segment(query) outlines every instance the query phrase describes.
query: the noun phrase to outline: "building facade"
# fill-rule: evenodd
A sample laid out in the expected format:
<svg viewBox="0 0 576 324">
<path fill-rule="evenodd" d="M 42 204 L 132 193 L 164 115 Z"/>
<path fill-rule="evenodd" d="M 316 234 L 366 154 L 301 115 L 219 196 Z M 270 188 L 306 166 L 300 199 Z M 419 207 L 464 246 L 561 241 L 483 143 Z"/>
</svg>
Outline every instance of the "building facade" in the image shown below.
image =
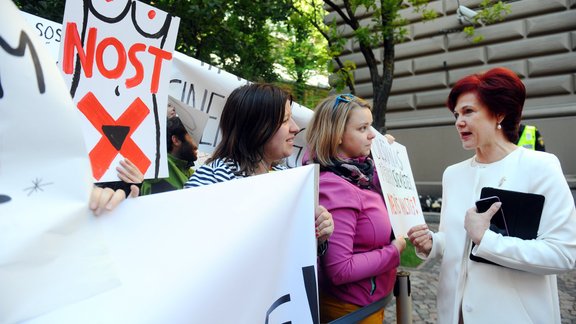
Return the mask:
<svg viewBox="0 0 576 324">
<path fill-rule="evenodd" d="M 560 160 L 570 186 L 576 193 L 576 142 L 573 138 L 576 130 L 576 0 L 530 0 L 508 1 L 512 11 L 502 22 L 476 29 L 477 33 L 485 36 L 483 41 L 474 43 L 460 31 L 463 27 L 457 15 L 458 0 L 432 0 L 428 6 L 439 14 L 437 19 L 424 23 L 410 6 L 400 12 L 409 21 L 407 39 L 395 47 L 395 73 L 391 94 L 388 101 L 387 124 L 388 131 L 401 143 L 407 147 L 419 193 L 440 196 L 442 172 L 447 166 L 473 156 L 474 152 L 463 150 L 454 126 L 454 118 L 444 105 L 451 87 L 457 81 L 464 76 L 500 66 L 513 70 L 520 76 L 527 89 L 527 98 L 523 114 L 524 122 L 538 127 L 544 137 L 547 151 L 555 154 Z M 349 41 L 346 52 L 340 59 L 353 61 L 358 65 L 354 74 L 357 95 L 369 99 L 373 96 L 368 68 L 363 63 L 364 59 L 354 42 Z M 477 11 L 481 0 L 459 0 L 460 4 Z M 340 30 L 347 36 L 352 32 L 343 25 Z M 362 23 L 369 24 L 370 18 L 368 14 Z M 336 17 L 335 13 L 330 13 L 326 19 Z M 381 56 L 381 51 L 376 49 L 375 54 Z"/>
</svg>

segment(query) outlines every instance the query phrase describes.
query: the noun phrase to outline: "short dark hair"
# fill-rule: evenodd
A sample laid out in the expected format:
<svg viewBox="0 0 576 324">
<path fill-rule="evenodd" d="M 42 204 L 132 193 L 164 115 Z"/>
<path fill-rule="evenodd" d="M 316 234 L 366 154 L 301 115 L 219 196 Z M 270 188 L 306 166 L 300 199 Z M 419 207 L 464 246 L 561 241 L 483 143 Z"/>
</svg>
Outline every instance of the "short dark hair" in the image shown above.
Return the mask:
<svg viewBox="0 0 576 324">
<path fill-rule="evenodd" d="M 175 116 L 167 119 L 167 132 L 166 136 L 167 142 L 167 148 L 168 152 L 172 152 L 173 148 L 172 135 L 176 136 L 180 141 L 184 142 L 187 131 L 180 118 Z"/>
<path fill-rule="evenodd" d="M 489 70 L 483 73 L 470 75 L 463 78 L 456 83 L 449 94 L 447 101 L 447 107 L 453 112 L 460 96 L 467 93 L 474 93 L 477 97 L 491 112 L 494 116 L 499 115 L 505 116 L 501 123 L 502 129 L 505 135 L 510 142 L 515 143 L 518 139 L 518 129 L 526 96 L 525 86 L 517 75 L 512 71 L 506 68 L 498 67 Z"/>
<path fill-rule="evenodd" d="M 265 83 L 253 83 L 236 88 L 228 97 L 222 111 L 219 127 L 223 137 L 206 163 L 210 163 L 216 159 L 232 159 L 240 165 L 240 173 L 253 174 L 264 157 L 264 145 L 276 132 L 282 124 L 285 116 L 285 106 L 287 102 L 293 102 L 290 93 L 274 85 Z"/>
</svg>

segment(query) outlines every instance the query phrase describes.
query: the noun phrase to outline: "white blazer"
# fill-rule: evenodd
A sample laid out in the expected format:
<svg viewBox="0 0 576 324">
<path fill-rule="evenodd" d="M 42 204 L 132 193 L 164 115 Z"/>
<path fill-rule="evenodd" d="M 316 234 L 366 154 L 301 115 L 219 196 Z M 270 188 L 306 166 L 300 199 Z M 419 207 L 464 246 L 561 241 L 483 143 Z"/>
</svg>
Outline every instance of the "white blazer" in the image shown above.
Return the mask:
<svg viewBox="0 0 576 324">
<path fill-rule="evenodd" d="M 573 270 L 576 263 L 576 212 L 574 201 L 556 156 L 547 153 L 518 148 L 503 159 L 490 164 L 477 164 L 473 158 L 448 167 L 443 174 L 443 200 L 439 231 L 433 235 L 433 246 L 428 258 L 442 256 L 437 302 L 438 310 L 438 323 L 458 323 L 460 310 L 465 324 L 484 323 L 561 323 L 557 287 L 556 274 Z M 467 209 L 473 208 L 483 186 L 545 195 L 545 201 L 537 238 L 533 240 L 524 240 L 512 237 L 506 237 L 487 230 L 480 244 L 474 248 L 474 254 L 505 266 L 501 267 L 469 260 L 471 244 L 464 228 L 464 219 Z"/>
</svg>

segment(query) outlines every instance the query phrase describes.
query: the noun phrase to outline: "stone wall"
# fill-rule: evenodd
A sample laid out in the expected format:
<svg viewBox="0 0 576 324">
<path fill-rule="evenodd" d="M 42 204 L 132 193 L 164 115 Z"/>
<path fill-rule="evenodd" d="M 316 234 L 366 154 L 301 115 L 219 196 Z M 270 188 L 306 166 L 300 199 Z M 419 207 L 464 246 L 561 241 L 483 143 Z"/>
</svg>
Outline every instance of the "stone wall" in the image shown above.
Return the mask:
<svg viewBox="0 0 576 324">
<path fill-rule="evenodd" d="M 527 97 L 523 117 L 526 123 L 536 125 L 543 133 L 547 149 L 559 157 L 570 184 L 576 187 L 573 179 L 576 174 L 576 143 L 571 132 L 576 126 L 576 0 L 530 0 L 508 1 L 513 11 L 502 22 L 477 29 L 477 33 L 484 36 L 484 40 L 475 44 L 461 32 L 462 26 L 456 14 L 457 0 L 431 0 L 429 7 L 438 13 L 438 19 L 424 23 L 410 7 L 401 11 L 402 16 L 410 20 L 406 41 L 396 45 L 395 77 L 388 103 L 387 124 L 390 133 L 396 136 L 399 142 L 407 146 L 411 157 L 412 168 L 420 191 L 438 193 L 442 172 L 446 166 L 471 156 L 473 152 L 463 151 L 453 126 L 453 117 L 445 108 L 444 103 L 452 85 L 463 76 L 500 66 L 512 69 L 521 77 L 527 88 Z M 372 87 L 369 80 L 369 73 L 355 42 L 349 40 L 342 59 L 355 61 L 358 67 L 355 73 L 357 95 L 368 99 L 372 97 Z M 476 10 L 481 0 L 461 0 L 460 4 Z M 352 32 L 346 25 L 339 29 L 347 36 Z M 370 18 L 367 14 L 362 21 L 362 25 L 370 25 Z M 375 54 L 381 58 L 383 53 L 379 48 Z M 332 12 L 327 19 L 337 16 Z"/>
</svg>

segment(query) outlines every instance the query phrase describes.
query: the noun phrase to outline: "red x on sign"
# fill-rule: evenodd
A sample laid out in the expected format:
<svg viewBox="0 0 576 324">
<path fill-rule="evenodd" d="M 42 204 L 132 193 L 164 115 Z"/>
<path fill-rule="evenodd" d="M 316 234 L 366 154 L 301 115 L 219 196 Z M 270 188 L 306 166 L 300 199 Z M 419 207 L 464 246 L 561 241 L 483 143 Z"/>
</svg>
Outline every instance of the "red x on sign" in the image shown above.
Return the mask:
<svg viewBox="0 0 576 324">
<path fill-rule="evenodd" d="M 88 92 L 78 103 L 78 108 L 88 119 L 92 124 L 100 133 L 103 136 L 90 152 L 89 155 L 92 167 L 93 176 L 98 180 L 102 177 L 118 153 L 128 159 L 135 164 L 142 173 L 145 173 L 151 163 L 147 157 L 130 137 L 145 118 L 150 112 L 146 105 L 140 98 L 136 98 L 118 119 L 114 120 L 104 108 L 92 92 Z"/>
</svg>

